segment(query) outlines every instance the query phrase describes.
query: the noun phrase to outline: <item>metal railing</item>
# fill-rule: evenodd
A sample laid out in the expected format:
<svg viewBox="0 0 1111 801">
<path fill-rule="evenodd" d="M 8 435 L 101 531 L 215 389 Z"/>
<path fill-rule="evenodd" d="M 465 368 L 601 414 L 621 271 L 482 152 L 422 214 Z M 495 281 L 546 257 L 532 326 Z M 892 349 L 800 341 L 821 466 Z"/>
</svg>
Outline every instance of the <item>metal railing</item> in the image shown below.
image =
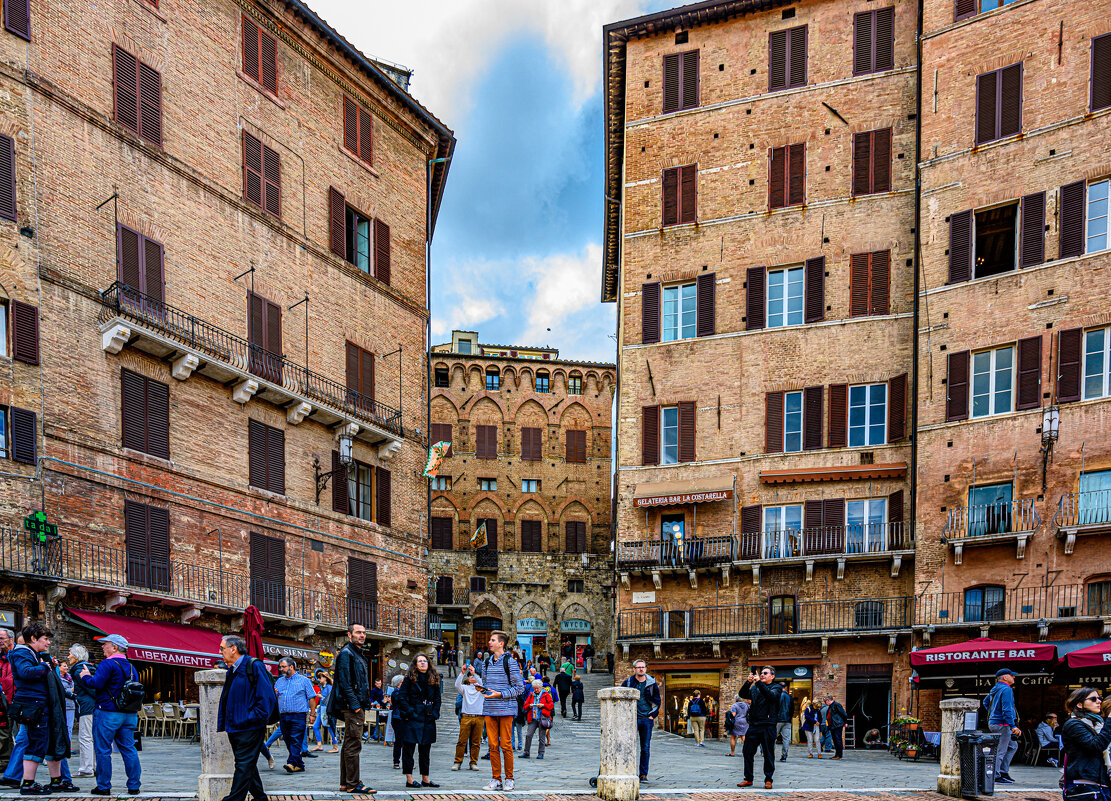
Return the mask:
<svg viewBox="0 0 1111 801">
<path fill-rule="evenodd" d="M 1111 599 L 1100 582 L 1087 584 L 1074 584 L 1010 588 L 994 587 L 977 587 L 955 592 L 922 595 L 915 599 L 915 625 L 934 625 L 964 623 L 1021 622 L 1111 616 Z"/>
<path fill-rule="evenodd" d="M 219 361 L 252 373 L 269 382 L 339 411 L 346 416 L 367 422 L 401 436 L 403 432 L 400 411 L 310 370 L 305 366 L 296 363 L 159 300 L 150 297 L 127 285 L 117 281 L 100 294 L 107 315 L 102 311 L 102 322 L 115 317 L 126 319 L 202 353 L 212 360 Z"/>
<path fill-rule="evenodd" d="M 428 603 L 441 606 L 448 606 L 452 605 L 463 606 L 468 606 L 470 603 L 470 587 L 438 586 L 432 584 L 428 589 Z"/>
<path fill-rule="evenodd" d="M 1093 526 L 1107 525 L 1111 524 L 1111 490 L 1098 490 L 1094 491 L 1069 493 L 1061 497 L 1053 523 L 1056 528 Z"/>
<path fill-rule="evenodd" d="M 980 505 L 953 508 L 949 509 L 945 532 L 947 538 L 954 539 L 1001 534 L 1034 531 L 1042 522 L 1035 508 L 1034 499 L 1018 499 L 1011 501 L 1004 501 Z"/>
</svg>

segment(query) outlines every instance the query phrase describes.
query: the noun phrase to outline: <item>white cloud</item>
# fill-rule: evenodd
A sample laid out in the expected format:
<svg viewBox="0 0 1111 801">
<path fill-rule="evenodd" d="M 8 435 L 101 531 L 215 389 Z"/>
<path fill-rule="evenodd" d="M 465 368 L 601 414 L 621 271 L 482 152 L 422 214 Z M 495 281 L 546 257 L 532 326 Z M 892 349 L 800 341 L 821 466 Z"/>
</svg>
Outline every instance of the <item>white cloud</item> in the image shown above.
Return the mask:
<svg viewBox="0 0 1111 801">
<path fill-rule="evenodd" d="M 602 250 L 599 244 L 591 243 L 579 254 L 554 254 L 540 258 L 526 259 L 524 266 L 532 278 L 536 290 L 528 308 L 527 325 L 522 335 L 525 341 L 547 343 L 572 314 L 598 303 L 599 285 L 598 271 L 602 262 Z M 547 333 L 552 328 L 552 334 Z"/>
</svg>

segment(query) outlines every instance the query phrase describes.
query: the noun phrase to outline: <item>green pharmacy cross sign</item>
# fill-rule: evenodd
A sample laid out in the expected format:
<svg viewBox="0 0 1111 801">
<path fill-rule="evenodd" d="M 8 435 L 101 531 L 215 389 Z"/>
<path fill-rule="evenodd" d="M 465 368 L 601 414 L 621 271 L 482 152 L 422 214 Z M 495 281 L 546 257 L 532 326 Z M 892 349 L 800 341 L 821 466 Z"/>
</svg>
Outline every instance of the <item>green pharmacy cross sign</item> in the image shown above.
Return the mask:
<svg viewBox="0 0 1111 801">
<path fill-rule="evenodd" d="M 59 536 L 58 526 L 48 522 L 47 514 L 43 511 L 36 511 L 23 518 L 23 526 L 24 530 L 31 532 L 39 542 L 44 542 L 49 537 Z"/>
</svg>

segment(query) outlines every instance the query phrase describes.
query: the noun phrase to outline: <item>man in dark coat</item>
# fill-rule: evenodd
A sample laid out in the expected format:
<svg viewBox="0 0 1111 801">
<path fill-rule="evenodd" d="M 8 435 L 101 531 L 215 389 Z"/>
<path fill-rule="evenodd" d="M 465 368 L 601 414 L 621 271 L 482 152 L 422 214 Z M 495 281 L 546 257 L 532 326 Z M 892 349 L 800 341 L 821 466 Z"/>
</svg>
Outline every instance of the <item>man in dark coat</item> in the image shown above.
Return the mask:
<svg viewBox="0 0 1111 801">
<path fill-rule="evenodd" d="M 277 709 L 277 700 L 269 674 L 262 661 L 248 656 L 246 642 L 240 636 L 228 635 L 222 638 L 220 646 L 221 656 L 229 667 L 218 707 L 217 731 L 226 732 L 233 751 L 235 765 L 231 789 L 222 801 L 244 801 L 249 791 L 254 801 L 268 801 L 256 765 L 265 737 L 266 726 Z"/>
<path fill-rule="evenodd" d="M 360 759 L 365 712 L 370 702 L 370 684 L 367 664 L 362 648 L 366 638 L 366 629 L 362 624 L 352 623 L 348 630 L 348 641 L 338 653 L 336 659 L 334 687 L 328 701 L 332 704 L 328 715 L 343 718 L 345 731 L 340 758 L 340 785 L 342 791 L 359 794 L 371 794 L 375 791 L 363 785 L 360 779 Z"/>
<path fill-rule="evenodd" d="M 832 694 L 827 694 L 826 701 L 829 708 L 827 722 L 834 741 L 835 755 L 833 759 L 843 759 L 843 732 L 848 720 L 848 716 L 844 707 L 833 698 Z"/>
<path fill-rule="evenodd" d="M 774 752 L 776 727 L 781 714 L 780 696 L 783 691 L 783 687 L 775 682 L 775 669 L 769 665 L 760 669 L 759 677 L 755 671 L 751 672 L 748 680 L 739 691 L 741 697 L 751 702 L 748 714 L 749 728 L 743 746 L 744 768 L 744 781 L 737 785 L 741 787 L 752 786 L 754 777 L 754 762 L 756 750 L 762 749 L 765 781 L 765 789 L 772 789 L 775 766 Z"/>
</svg>

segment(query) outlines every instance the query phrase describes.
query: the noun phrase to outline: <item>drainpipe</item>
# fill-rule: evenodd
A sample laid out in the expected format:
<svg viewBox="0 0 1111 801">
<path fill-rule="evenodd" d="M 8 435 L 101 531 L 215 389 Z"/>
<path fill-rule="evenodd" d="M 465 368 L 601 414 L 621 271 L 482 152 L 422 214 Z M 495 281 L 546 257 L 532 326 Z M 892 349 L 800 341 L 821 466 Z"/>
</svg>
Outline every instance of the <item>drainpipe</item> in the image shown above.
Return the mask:
<svg viewBox="0 0 1111 801">
<path fill-rule="evenodd" d="M 924 0 L 919 0 L 917 6 L 916 50 L 917 68 L 916 72 L 915 163 L 914 255 L 913 310 L 912 373 L 913 401 L 911 407 L 911 446 L 909 491 L 911 531 L 917 536 L 917 479 L 919 386 L 920 370 L 920 292 L 922 288 L 920 267 L 921 263 L 921 141 L 923 105 L 922 100 L 922 47 Z M 911 647 L 915 646 L 912 627 Z"/>
</svg>

